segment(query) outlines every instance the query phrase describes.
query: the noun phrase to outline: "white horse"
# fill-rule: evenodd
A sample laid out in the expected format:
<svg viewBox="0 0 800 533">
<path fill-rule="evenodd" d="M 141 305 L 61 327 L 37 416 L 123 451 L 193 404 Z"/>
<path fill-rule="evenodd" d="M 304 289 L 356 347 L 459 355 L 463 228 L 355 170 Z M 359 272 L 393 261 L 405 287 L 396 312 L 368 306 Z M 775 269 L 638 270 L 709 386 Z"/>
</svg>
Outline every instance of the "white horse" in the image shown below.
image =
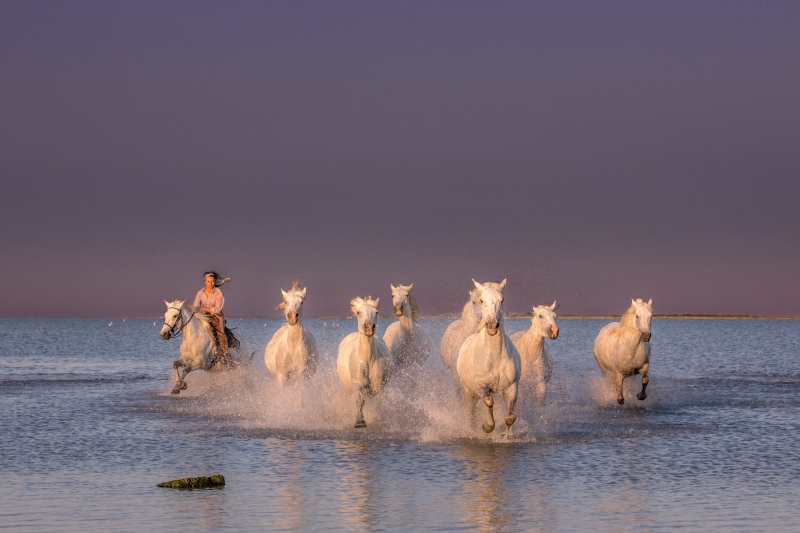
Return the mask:
<svg viewBox="0 0 800 533">
<path fill-rule="evenodd" d="M 645 400 L 647 396 L 645 391 L 648 383 L 649 358 L 651 350 L 649 341 L 651 337 L 650 325 L 652 314 L 652 299 L 645 303 L 640 299 L 632 300 L 630 308 L 622 315 L 620 322 L 610 323 L 602 328 L 595 339 L 594 348 L 594 354 L 598 364 L 603 372 L 613 380 L 617 395 L 617 403 L 624 404 L 622 382 L 626 377 L 637 374 L 641 375 L 642 390 L 636 397 L 641 401 Z"/>
<path fill-rule="evenodd" d="M 253 354 L 249 354 L 244 341 L 238 341 L 229 346 L 230 357 L 220 357 L 215 354 L 215 343 L 211 329 L 213 327 L 209 322 L 204 312 L 182 300 L 177 300 L 172 302 L 165 302 L 167 309 L 165 316 L 165 320 L 160 332 L 161 339 L 167 340 L 177 337 L 182 337 L 180 348 L 180 358 L 173 363 L 176 382 L 171 394 L 178 394 L 187 388 L 185 380 L 186 375 L 193 370 L 201 369 L 206 370 L 222 370 L 239 366 L 244 364 L 249 365 L 252 359 Z M 178 371 L 183 368 L 182 374 Z"/>
<path fill-rule="evenodd" d="M 374 335 L 377 325 L 379 299 L 373 300 L 368 295 L 365 299 L 358 297 L 351 300 L 351 309 L 358 319 L 358 331 L 347 335 L 341 342 L 338 349 L 337 370 L 340 380 L 348 393 L 356 393 L 357 414 L 355 428 L 367 427 L 363 416 L 364 394 L 374 395 L 379 392 L 390 377 L 393 369 L 393 363 L 386 345 L 381 338 Z"/>
<path fill-rule="evenodd" d="M 545 406 L 546 384 L 552 375 L 553 361 L 550 351 L 544 340 L 546 336 L 554 341 L 558 337 L 559 329 L 556 323 L 557 316 L 554 311 L 557 304 L 555 300 L 551 306 L 543 305 L 533 307 L 533 313 L 529 330 L 516 332 L 510 337 L 520 355 L 522 365 L 520 381 L 523 387 L 531 384 L 535 386 L 537 400 L 540 406 Z"/>
<path fill-rule="evenodd" d="M 410 294 L 413 288 L 413 284 L 406 286 L 400 285 L 396 287 L 390 284 L 394 309 L 398 321 L 389 325 L 383 337 L 397 370 L 419 369 L 426 361 L 430 352 L 430 339 L 425 329 L 419 326 L 417 317 L 419 311 L 414 297 Z"/>
<path fill-rule="evenodd" d="M 493 432 L 495 425 L 493 411 L 493 394 L 500 393 L 504 395 L 507 403 L 506 428 L 505 435 L 508 436 L 517 416 L 514 412 L 521 369 L 520 355 L 505 331 L 501 308 L 503 297 L 502 291 L 506 283 L 505 278 L 500 284 L 490 283 L 480 284 L 473 279 L 482 313 L 479 331 L 468 337 L 461 346 L 456 365 L 470 421 L 473 414 L 476 399 L 481 398 L 488 409 L 488 419 L 483 425 L 483 430 L 487 433 Z"/>
<path fill-rule="evenodd" d="M 462 309 L 461 318 L 449 324 L 442 338 L 440 345 L 440 356 L 445 366 L 451 370 L 457 378 L 456 363 L 458 357 L 460 348 L 464 341 L 471 335 L 477 332 L 481 319 L 481 308 L 478 302 L 477 290 L 472 288 L 469 292 L 469 299 Z"/>
<path fill-rule="evenodd" d="M 272 376 L 282 385 L 289 381 L 298 381 L 314 374 L 317 368 L 318 354 L 315 339 L 312 334 L 304 329 L 302 315 L 302 306 L 307 294 L 306 288 L 300 289 L 299 284 L 296 280 L 288 292 L 281 290 L 283 301 L 277 308 L 284 310 L 286 321 L 273 336 L 265 348 L 265 365 Z"/>
</svg>

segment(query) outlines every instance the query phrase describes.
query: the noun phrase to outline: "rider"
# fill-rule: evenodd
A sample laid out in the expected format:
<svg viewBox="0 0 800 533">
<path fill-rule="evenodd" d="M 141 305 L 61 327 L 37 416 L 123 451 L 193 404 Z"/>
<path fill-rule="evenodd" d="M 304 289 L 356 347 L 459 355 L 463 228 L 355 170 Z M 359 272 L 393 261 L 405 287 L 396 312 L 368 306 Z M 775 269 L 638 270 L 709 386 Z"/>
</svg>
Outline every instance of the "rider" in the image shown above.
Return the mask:
<svg viewBox="0 0 800 533">
<path fill-rule="evenodd" d="M 208 271 L 204 273 L 204 288 L 197 292 L 194 302 L 194 306 L 199 308 L 207 314 L 218 349 L 218 356 L 225 357 L 229 356 L 229 349 L 225 331 L 225 320 L 222 310 L 224 303 L 224 297 L 219 287 L 231 279 L 229 278 L 222 278 L 216 271 Z"/>
</svg>

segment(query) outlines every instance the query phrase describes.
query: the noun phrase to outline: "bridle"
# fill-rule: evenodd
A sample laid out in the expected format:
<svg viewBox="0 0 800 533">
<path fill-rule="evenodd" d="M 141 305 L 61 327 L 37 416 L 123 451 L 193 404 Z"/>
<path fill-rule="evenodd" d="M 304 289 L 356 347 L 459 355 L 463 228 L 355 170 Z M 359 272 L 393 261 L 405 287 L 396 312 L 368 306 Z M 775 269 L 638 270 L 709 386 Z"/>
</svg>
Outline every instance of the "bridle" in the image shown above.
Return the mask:
<svg viewBox="0 0 800 533">
<path fill-rule="evenodd" d="M 168 307 L 167 310 L 174 309 L 178 311 L 178 314 L 175 321 L 172 325 L 168 325 L 165 319 L 164 326 L 169 326 L 169 338 L 177 338 L 181 336 L 183 330 L 186 326 L 191 320 L 195 314 L 194 310 L 188 320 L 184 321 L 182 312 L 182 308 L 176 307 Z M 175 328 L 178 324 L 178 318 L 180 318 L 180 328 L 175 332 Z"/>
</svg>

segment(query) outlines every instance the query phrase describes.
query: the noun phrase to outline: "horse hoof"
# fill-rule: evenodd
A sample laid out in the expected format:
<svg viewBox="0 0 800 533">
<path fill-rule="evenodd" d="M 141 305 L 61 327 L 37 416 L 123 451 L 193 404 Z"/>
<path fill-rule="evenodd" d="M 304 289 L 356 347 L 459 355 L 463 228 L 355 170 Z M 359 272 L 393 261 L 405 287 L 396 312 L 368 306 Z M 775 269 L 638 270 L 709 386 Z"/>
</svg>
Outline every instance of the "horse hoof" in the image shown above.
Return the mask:
<svg viewBox="0 0 800 533">
<path fill-rule="evenodd" d="M 360 420 L 356 422 L 354 428 L 366 428 L 367 426 L 364 420 Z"/>
<path fill-rule="evenodd" d="M 624 398 L 620 398 L 618 399 L 617 400 L 618 404 L 622 405 L 623 403 L 624 405 Z"/>
<path fill-rule="evenodd" d="M 647 398 L 647 394 L 643 392 L 643 393 L 638 394 L 637 397 L 638 400 L 643 401 Z"/>
<path fill-rule="evenodd" d="M 484 423 L 482 426 L 483 431 L 486 433 L 490 433 L 495 429 L 495 425 L 494 424 Z"/>
<path fill-rule="evenodd" d="M 187 384 L 185 382 L 181 382 L 179 386 L 177 387 L 181 390 L 186 390 L 187 388 Z"/>
<path fill-rule="evenodd" d="M 175 395 L 179 394 L 181 389 L 177 386 L 171 390 L 171 394 Z"/>
</svg>

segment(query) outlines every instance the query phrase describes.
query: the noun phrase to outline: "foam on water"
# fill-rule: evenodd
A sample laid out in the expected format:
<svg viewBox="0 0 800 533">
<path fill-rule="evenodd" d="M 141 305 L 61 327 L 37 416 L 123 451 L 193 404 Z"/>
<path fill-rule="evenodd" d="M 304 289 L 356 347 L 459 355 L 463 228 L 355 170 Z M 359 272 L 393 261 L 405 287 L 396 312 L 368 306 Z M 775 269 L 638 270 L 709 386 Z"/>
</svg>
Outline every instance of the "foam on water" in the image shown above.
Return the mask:
<svg viewBox="0 0 800 533">
<path fill-rule="evenodd" d="M 639 379 L 630 378 L 625 381 L 626 406 L 618 407 L 610 381 L 596 371 L 588 375 L 555 375 L 548 387 L 547 405 L 539 407 L 532 394 L 521 392 L 515 410 L 518 416 L 509 438 L 503 435 L 506 406 L 503 395 L 496 395 L 494 413 L 497 428 L 488 436 L 479 428 L 487 410 L 479 401 L 476 405 L 475 421 L 470 425 L 459 385 L 434 352 L 419 373 L 394 376 L 382 392 L 374 397 L 367 397 L 364 412 L 367 429 L 353 429 L 356 411 L 354 395 L 346 395 L 335 370 L 334 343 L 322 336 L 319 370 L 309 380 L 284 386 L 279 385 L 266 371 L 257 354 L 251 369 L 220 373 L 193 372 L 187 377 L 188 389 L 162 405 L 166 409 L 175 411 L 195 422 L 206 433 L 212 426 L 227 434 L 238 432 L 253 436 L 294 436 L 308 438 L 332 438 L 413 441 L 423 443 L 443 443 L 467 439 L 482 442 L 511 443 L 540 443 L 569 441 L 587 434 L 603 434 L 620 424 L 597 418 L 598 408 L 611 414 L 649 407 L 658 407 L 665 403 L 656 378 L 652 378 L 647 400 L 642 403 L 634 398 L 641 385 Z M 169 386 L 165 383 L 162 394 L 169 397 Z"/>
</svg>

